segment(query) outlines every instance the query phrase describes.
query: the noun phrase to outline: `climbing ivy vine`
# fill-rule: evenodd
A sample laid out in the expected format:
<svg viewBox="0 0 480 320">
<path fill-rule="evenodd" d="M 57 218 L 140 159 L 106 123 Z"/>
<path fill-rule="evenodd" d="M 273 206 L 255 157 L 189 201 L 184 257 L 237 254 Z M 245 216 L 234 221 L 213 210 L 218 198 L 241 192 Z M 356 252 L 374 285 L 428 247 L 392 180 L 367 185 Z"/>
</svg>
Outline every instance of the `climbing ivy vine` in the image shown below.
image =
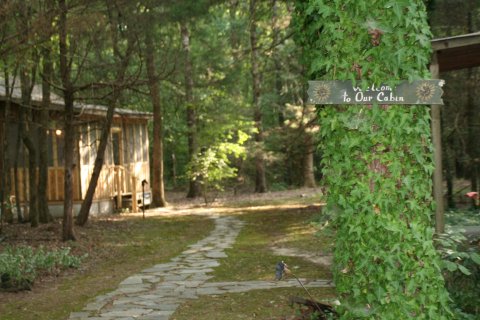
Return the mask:
<svg viewBox="0 0 480 320">
<path fill-rule="evenodd" d="M 320 121 L 323 158 L 322 162 L 324 179 L 328 192 L 328 211 L 336 213 L 337 238 L 334 259 L 334 278 L 342 304 L 339 309 L 342 319 L 453 319 L 448 303 L 449 299 L 440 270 L 440 261 L 432 242 L 431 214 L 433 210 L 431 178 L 433 170 L 428 106 L 402 106 L 368 105 L 364 106 L 325 106 L 318 109 Z M 296 7 L 295 27 L 297 31 L 297 41 L 304 46 L 305 58 L 311 76 L 327 80 L 351 80 L 365 88 L 370 85 L 388 84 L 394 86 L 398 81 L 430 78 L 427 67 L 431 53 L 430 34 L 424 3 L 419 0 L 299 0 Z"/>
</svg>

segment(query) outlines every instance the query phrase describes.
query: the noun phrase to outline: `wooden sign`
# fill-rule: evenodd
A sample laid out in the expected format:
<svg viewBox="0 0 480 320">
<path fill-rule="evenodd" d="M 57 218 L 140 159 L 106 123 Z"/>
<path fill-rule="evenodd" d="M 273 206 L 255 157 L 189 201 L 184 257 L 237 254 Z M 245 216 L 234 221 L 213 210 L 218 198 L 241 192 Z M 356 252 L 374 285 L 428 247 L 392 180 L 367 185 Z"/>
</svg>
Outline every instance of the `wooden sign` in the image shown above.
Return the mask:
<svg viewBox="0 0 480 320">
<path fill-rule="evenodd" d="M 359 86 L 353 86 L 351 80 L 342 81 L 336 80 L 334 81 L 309 81 L 308 97 L 308 103 L 313 104 L 373 104 L 390 105 L 394 104 L 411 105 L 429 105 L 434 104 L 439 105 L 443 105 L 442 99 L 444 80 L 417 80 L 412 82 L 404 81 L 393 88 L 387 85 L 379 85 L 373 84 L 364 90 Z"/>
</svg>

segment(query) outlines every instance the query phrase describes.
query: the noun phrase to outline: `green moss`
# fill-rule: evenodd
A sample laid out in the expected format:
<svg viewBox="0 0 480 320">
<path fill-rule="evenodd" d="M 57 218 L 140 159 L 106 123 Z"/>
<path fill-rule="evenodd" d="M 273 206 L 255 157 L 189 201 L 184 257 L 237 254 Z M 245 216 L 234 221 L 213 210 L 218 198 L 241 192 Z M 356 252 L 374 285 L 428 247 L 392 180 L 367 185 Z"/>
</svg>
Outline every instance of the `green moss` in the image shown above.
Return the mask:
<svg viewBox="0 0 480 320">
<path fill-rule="evenodd" d="M 90 267 L 73 275 L 63 277 L 52 283 L 45 284 L 49 287 L 41 291 L 34 290 L 22 299 L 10 299 L 9 303 L 0 303 L 1 320 L 44 320 L 65 319 L 72 311 L 79 311 L 95 296 L 111 291 L 125 278 L 150 266 L 167 261 L 181 253 L 189 245 L 207 236 L 213 228 L 213 222 L 209 219 L 196 216 L 169 218 L 152 217 L 146 220 L 131 217 L 121 221 L 100 222 L 104 223 L 117 223 L 122 225 L 118 228 L 106 228 L 98 240 L 99 244 L 96 250 L 100 251 L 99 255 L 89 258 Z"/>
<path fill-rule="evenodd" d="M 272 211 L 264 211 L 245 214 L 238 217 L 246 222 L 235 243 L 233 248 L 225 250 L 229 258 L 221 259 L 221 266 L 215 269 L 213 281 L 271 280 L 274 278 L 275 266 L 277 262 L 284 260 L 298 277 L 315 278 L 319 279 L 332 278 L 328 268 L 317 265 L 302 258 L 275 255 L 272 246 L 291 248 L 303 251 L 307 249 L 311 252 L 323 251 L 325 239 L 313 236 L 315 231 L 309 224 L 312 217 L 317 214 L 318 210 L 276 210 Z"/>
<path fill-rule="evenodd" d="M 297 296 L 308 297 L 307 293 L 301 288 L 290 288 L 288 289 L 257 290 L 244 293 L 240 293 L 209 296 L 203 296 L 196 300 L 192 300 L 185 303 L 180 307 L 172 317 L 172 319 L 179 320 L 188 320 L 192 319 L 199 320 L 251 319 L 284 319 L 278 317 L 295 314 L 297 310 L 289 305 L 289 296 Z M 325 289 L 313 288 L 308 290 L 318 301 L 327 300 L 331 300 L 335 297 L 334 293 L 334 289 Z"/>
</svg>

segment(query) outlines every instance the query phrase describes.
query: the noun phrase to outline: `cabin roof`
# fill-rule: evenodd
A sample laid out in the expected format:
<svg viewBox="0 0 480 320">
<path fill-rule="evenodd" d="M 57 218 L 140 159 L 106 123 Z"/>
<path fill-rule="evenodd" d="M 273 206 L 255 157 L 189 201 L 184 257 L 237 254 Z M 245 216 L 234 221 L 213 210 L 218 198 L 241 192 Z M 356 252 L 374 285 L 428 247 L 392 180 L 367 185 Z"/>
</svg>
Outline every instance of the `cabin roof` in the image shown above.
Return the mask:
<svg viewBox="0 0 480 320">
<path fill-rule="evenodd" d="M 105 116 L 107 112 L 108 108 L 107 106 L 90 104 L 79 102 L 75 102 L 74 107 L 77 113 L 81 115 L 100 116 Z M 151 112 L 140 111 L 120 108 L 115 108 L 115 116 L 137 118 L 144 118 L 148 119 L 154 117 Z M 42 89 L 41 85 L 34 85 L 31 96 L 33 105 L 41 105 L 42 101 Z M 52 92 L 50 96 L 51 104 L 51 109 L 61 111 L 64 106 L 63 98 Z M 16 103 L 21 103 L 21 91 L 19 81 L 16 81 L 12 95 L 12 100 Z M 6 101 L 6 93 L 5 82 L 3 78 L 0 78 L 0 101 Z"/>
<path fill-rule="evenodd" d="M 480 32 L 465 34 L 457 36 L 436 39 L 432 40 L 432 47 L 437 56 L 440 72 L 469 68 L 480 66 Z"/>
</svg>

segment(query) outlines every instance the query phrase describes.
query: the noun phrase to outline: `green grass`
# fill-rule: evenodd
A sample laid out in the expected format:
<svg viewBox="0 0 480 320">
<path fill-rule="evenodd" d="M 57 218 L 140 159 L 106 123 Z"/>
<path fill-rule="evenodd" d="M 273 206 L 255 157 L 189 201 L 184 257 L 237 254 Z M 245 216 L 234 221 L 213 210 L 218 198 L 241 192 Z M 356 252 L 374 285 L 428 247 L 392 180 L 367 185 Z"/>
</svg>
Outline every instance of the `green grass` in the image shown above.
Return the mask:
<svg viewBox="0 0 480 320">
<path fill-rule="evenodd" d="M 328 240 L 323 238 L 314 236 L 315 229 L 310 226 L 310 221 L 315 215 L 319 214 L 320 208 L 312 210 L 278 210 L 252 212 L 237 216 L 247 223 L 238 236 L 233 248 L 225 250 L 229 258 L 221 259 L 221 266 L 215 268 L 213 282 L 220 281 L 267 280 L 273 280 L 275 272 L 275 266 L 279 261 L 284 260 L 296 276 L 303 278 L 327 279 L 332 277 L 327 267 L 317 265 L 302 258 L 281 256 L 276 255 L 271 249 L 272 245 L 290 248 L 296 248 L 302 251 L 319 252 L 323 251 Z"/>
<path fill-rule="evenodd" d="M 3 294 L 4 301 L 0 301 L 0 319 L 5 320 L 45 320 L 66 319 L 71 311 L 80 311 L 90 299 L 100 294 L 113 290 L 125 278 L 150 266 L 167 261 L 181 253 L 187 246 L 207 236 L 213 228 L 212 220 L 196 216 L 183 217 L 170 218 L 151 217 L 145 221 L 140 218 L 128 218 L 117 221 L 100 221 L 93 227 L 98 229 L 99 233 L 95 250 L 96 254 L 89 257 L 86 262 L 86 270 L 81 270 L 59 279 L 54 279 L 45 284 L 37 284 L 32 292 L 16 294 Z M 74 248 L 80 244 L 70 243 Z M 116 224 L 109 228 L 107 224 Z"/>
<path fill-rule="evenodd" d="M 308 189 L 303 193 L 295 193 L 289 194 L 288 192 L 284 195 L 273 197 L 269 194 L 256 194 L 250 198 L 244 199 L 235 200 L 235 198 L 229 199 L 228 203 L 224 204 L 220 204 L 220 206 L 226 206 L 238 208 L 255 207 L 267 205 L 270 206 L 300 205 L 306 205 L 319 204 L 324 201 L 324 196 L 320 190 L 316 191 L 312 191 Z M 264 195 L 265 198 L 261 197 Z"/>
<path fill-rule="evenodd" d="M 272 280 L 274 276 L 276 263 L 283 260 L 287 263 L 297 277 L 315 279 L 331 279 L 331 274 L 328 267 L 320 266 L 301 258 L 285 257 L 277 255 L 270 249 L 274 246 L 296 249 L 300 252 L 324 252 L 331 242 L 331 238 L 320 236 L 314 236 L 317 230 L 309 223 L 321 213 L 321 208 L 311 206 L 301 209 L 282 209 L 281 205 L 276 208 L 267 210 L 245 210 L 243 214 L 238 214 L 236 217 L 246 222 L 233 247 L 226 250 L 228 257 L 220 260 L 221 265 L 215 268 L 213 273 L 214 277 L 208 282 L 262 280 Z M 236 293 L 208 296 L 202 296 L 198 299 L 189 301 L 181 305 L 171 319 L 177 320 L 195 319 L 200 320 L 251 319 L 277 319 L 281 316 L 293 315 L 297 312 L 289 304 L 288 300 L 290 296 L 300 296 L 308 298 L 308 294 L 300 286 L 291 288 L 264 290 L 256 290 L 245 293 Z M 335 299 L 335 288 L 313 288 L 308 290 L 314 298 L 320 301 Z"/>
<path fill-rule="evenodd" d="M 245 293 L 239 293 L 209 296 L 203 296 L 198 299 L 189 301 L 183 304 L 171 318 L 173 320 L 215 320 L 238 319 L 272 319 L 279 320 L 281 316 L 292 315 L 296 314 L 296 309 L 289 305 L 289 296 L 300 296 L 305 297 L 306 295 L 302 288 L 290 288 L 288 289 L 256 290 Z M 327 303 L 335 297 L 334 289 L 330 288 L 313 288 L 308 290 L 318 301 L 327 300 Z"/>
</svg>

